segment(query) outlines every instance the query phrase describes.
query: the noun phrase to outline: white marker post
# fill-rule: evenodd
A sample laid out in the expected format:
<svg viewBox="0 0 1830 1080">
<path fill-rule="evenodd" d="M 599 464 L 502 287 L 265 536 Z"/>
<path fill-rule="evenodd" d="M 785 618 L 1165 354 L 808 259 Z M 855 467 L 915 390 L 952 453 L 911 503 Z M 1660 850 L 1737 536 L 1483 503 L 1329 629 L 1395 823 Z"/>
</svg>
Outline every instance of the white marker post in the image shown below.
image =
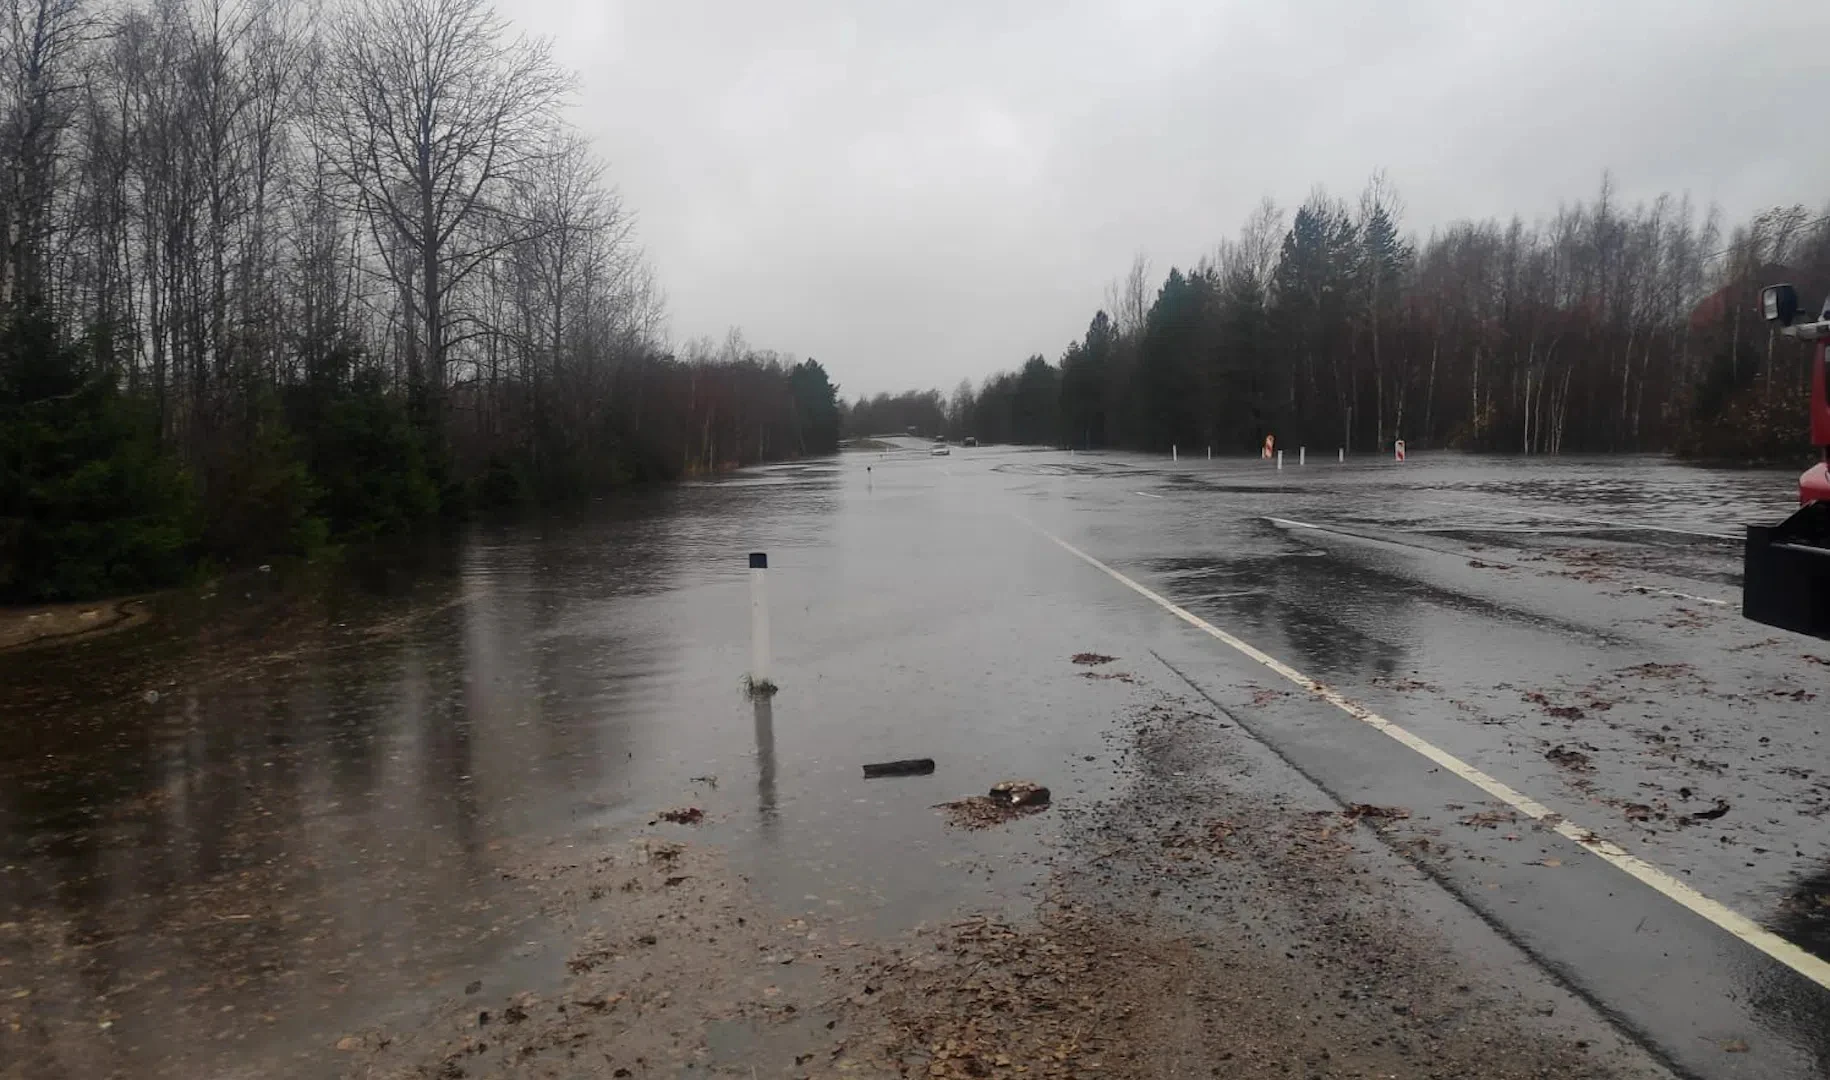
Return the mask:
<svg viewBox="0 0 1830 1080">
<path fill-rule="evenodd" d="M 1280 449 L 1277 451 L 1276 458 L 1276 468 L 1280 471 L 1283 469 L 1284 451 Z"/>
<path fill-rule="evenodd" d="M 1176 445 L 1172 443 L 1172 461 L 1179 461 L 1179 453 Z"/>
<path fill-rule="evenodd" d="M 749 690 L 752 697 L 773 694 L 777 688 L 771 677 L 771 662 L 766 587 L 767 554 L 753 551 L 749 556 L 751 589 L 752 627 L 751 666 L 749 676 Z"/>
<path fill-rule="evenodd" d="M 1344 463 L 1344 448 L 1340 448 L 1339 455 L 1338 459 L 1340 463 Z"/>
<path fill-rule="evenodd" d="M 1299 466 L 1306 465 L 1306 447 L 1299 447 Z"/>
<path fill-rule="evenodd" d="M 1212 449 L 1211 445 L 1206 448 L 1206 454 L 1207 460 L 1212 460 Z"/>
</svg>

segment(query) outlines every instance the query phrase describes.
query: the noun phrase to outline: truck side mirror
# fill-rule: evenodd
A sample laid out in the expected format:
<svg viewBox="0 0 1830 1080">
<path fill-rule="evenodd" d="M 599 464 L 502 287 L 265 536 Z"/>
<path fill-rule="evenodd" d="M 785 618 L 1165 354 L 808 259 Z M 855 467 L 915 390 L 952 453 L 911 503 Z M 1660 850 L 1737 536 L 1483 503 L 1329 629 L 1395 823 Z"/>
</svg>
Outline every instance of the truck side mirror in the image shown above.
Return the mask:
<svg viewBox="0 0 1830 1080">
<path fill-rule="evenodd" d="M 1790 326 L 1798 312 L 1798 302 L 1796 290 L 1791 284 L 1779 284 L 1764 288 L 1762 296 L 1762 303 L 1765 318 L 1770 322 L 1775 322 L 1781 326 Z"/>
</svg>

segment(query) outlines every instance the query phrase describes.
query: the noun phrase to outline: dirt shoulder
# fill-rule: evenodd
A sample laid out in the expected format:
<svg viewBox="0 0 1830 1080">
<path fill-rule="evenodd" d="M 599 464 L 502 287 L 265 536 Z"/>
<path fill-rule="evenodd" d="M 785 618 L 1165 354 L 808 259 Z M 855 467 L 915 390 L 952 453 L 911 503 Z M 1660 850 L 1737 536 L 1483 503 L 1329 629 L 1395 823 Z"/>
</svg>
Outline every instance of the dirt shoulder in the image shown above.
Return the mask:
<svg viewBox="0 0 1830 1080">
<path fill-rule="evenodd" d="M 0 652 L 94 636 L 137 626 L 151 618 L 151 607 L 144 598 L 133 597 L 115 600 L 15 607 L 0 607 Z"/>
<path fill-rule="evenodd" d="M 1373 834 L 1386 823 L 1374 809 L 1289 804 L 1240 782 L 1253 770 L 1225 722 L 1172 697 L 1135 709 L 1116 734 L 1132 782 L 1105 805 L 1051 808 L 1068 818 L 1044 902 L 1023 917 L 971 913 L 888 940 L 852 941 L 837 924 L 771 912 L 717 850 L 659 835 L 617 846 L 588 863 L 528 868 L 551 885 L 552 917 L 574 936 L 564 986 L 540 996 L 475 983 L 418 1032 L 351 1031 L 337 1041 L 344 1076 L 393 1078 L 730 1076 L 1145 1077 L 1660 1077 L 1667 1074 L 1569 995 L 1476 926 L 1418 910 L 1410 886 L 1387 875 L 1396 861 Z"/>
</svg>

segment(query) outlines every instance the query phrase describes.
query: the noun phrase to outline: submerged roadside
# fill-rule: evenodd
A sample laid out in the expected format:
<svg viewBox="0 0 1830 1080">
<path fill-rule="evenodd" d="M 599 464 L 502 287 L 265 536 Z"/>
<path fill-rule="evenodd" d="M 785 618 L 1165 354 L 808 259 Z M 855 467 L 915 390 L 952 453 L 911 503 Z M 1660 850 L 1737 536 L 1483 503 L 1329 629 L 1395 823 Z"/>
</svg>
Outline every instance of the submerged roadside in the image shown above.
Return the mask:
<svg viewBox="0 0 1830 1080">
<path fill-rule="evenodd" d="M 761 1075 L 1361 1077 L 1365 1076 L 1663 1078 L 1665 1070 L 1377 841 L 1379 808 L 1338 806 L 1306 785 L 1230 723 L 1136 671 L 1128 671 L 1110 733 L 1113 793 L 986 829 L 987 868 L 1033 860 L 1040 870 L 1018 901 L 974 901 L 915 927 L 878 935 L 814 909 L 770 903 L 721 848 L 670 822 L 587 846 L 599 854 L 528 867 L 570 940 L 564 980 L 536 992 L 479 981 L 415 1029 L 351 1031 L 339 1040 L 344 1077 Z"/>
<path fill-rule="evenodd" d="M 1571 699 L 1612 719 L 1695 708 L 1700 731 L 1716 698 L 1662 687 L 1571 696 L 1552 682 L 1617 646 L 1491 648 L 1565 626 L 1522 628 L 1518 611 L 1653 603 L 1596 594 L 1593 572 L 1566 579 L 1576 598 L 1482 556 L 1290 534 L 1255 513 L 1315 514 L 1339 493 L 1220 491 L 1114 464 L 1001 454 L 855 459 L 846 468 L 784 466 L 667 493 L 649 511 L 472 531 L 431 573 L 379 571 L 370 586 L 289 603 L 279 568 L 180 620 L 0 661 L 0 988 L 0 1077 L 862 1075 L 1598 1076 L 1735 1076 L 1811 1075 L 1810 998 L 1773 997 L 1771 973 L 1527 822 L 1488 809 L 1423 758 L 1301 693 L 1076 561 L 1010 515 L 1020 511 L 1464 755 L 1553 798 Z M 769 551 L 779 696 L 755 709 L 738 695 L 748 649 L 745 552 Z M 1011 778 L 1051 788 L 1049 809 L 982 829 L 959 829 L 936 805 Z M 933 757 L 933 774 L 864 780 L 861 763 Z M 1763 722 L 1804 713 L 1789 695 Z M 1602 763 L 1610 727 L 1581 751 Z M 1714 870 L 1665 854 L 1674 872 Z"/>
<path fill-rule="evenodd" d="M 118 600 L 0 607 L 0 652 L 68 642 L 73 640 L 131 628 L 150 618 L 150 610 L 145 597 L 127 597 Z"/>
</svg>

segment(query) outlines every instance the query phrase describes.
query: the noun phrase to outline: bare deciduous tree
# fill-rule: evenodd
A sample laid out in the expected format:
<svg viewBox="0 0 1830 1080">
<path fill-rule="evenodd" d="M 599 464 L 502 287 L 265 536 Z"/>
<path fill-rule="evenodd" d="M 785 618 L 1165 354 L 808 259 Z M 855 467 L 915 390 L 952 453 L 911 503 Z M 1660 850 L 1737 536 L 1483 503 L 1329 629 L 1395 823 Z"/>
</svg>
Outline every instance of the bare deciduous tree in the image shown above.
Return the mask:
<svg viewBox="0 0 1830 1080">
<path fill-rule="evenodd" d="M 551 149 L 550 131 L 571 79 L 552 62 L 546 43 L 513 35 L 484 0 L 379 0 L 345 9 L 330 34 L 318 133 L 326 156 L 356 196 L 355 206 L 367 219 L 396 294 L 405 308 L 403 334 L 409 393 L 427 430 L 439 430 L 453 334 L 468 316 L 452 309 L 451 300 L 492 257 L 524 238 L 532 225 L 513 204 L 517 186 Z"/>
<path fill-rule="evenodd" d="M 4 250 L 0 252 L 0 305 L 43 298 L 45 265 L 63 136 L 76 117 L 82 73 L 76 60 L 94 27 L 83 0 L 5 0 L 1 7 L 0 45 L 0 159 L 5 168 L 0 188 L 0 211 L 4 216 Z"/>
</svg>

